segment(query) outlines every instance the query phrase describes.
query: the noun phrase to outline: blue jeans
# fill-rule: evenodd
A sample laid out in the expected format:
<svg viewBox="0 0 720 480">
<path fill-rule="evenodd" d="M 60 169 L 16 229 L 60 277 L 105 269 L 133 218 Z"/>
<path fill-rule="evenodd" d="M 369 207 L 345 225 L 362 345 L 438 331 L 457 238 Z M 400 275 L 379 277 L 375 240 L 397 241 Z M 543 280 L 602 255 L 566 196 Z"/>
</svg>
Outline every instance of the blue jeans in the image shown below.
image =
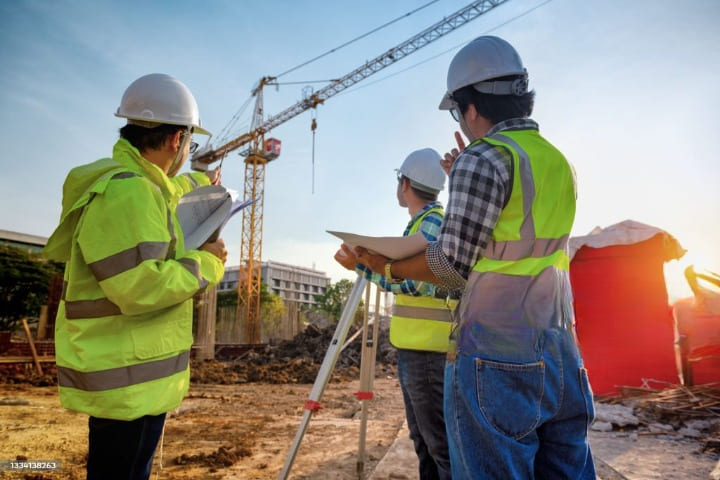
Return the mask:
<svg viewBox="0 0 720 480">
<path fill-rule="evenodd" d="M 553 329 L 544 331 L 539 344 L 537 361 L 530 363 L 511 363 L 494 361 L 477 356 L 459 354 L 454 362 L 448 362 L 445 372 L 445 407 L 453 480 L 492 479 L 596 479 L 595 470 L 587 438 L 587 429 L 594 416 L 593 399 L 586 373 L 571 333 L 566 330 Z"/>
<path fill-rule="evenodd" d="M 451 480 L 451 475 L 446 430 L 443 413 L 443 379 L 446 355 L 442 353 L 398 349 L 398 369 L 410 434 L 419 462 L 419 475 L 421 480 Z"/>
<path fill-rule="evenodd" d="M 145 416 L 132 421 L 125 421 L 99 418 L 90 416 L 89 421 L 89 450 L 87 468 L 87 480 L 146 480 L 150 476 L 155 449 L 161 436 L 165 420 L 165 413 L 157 416 Z"/>
</svg>

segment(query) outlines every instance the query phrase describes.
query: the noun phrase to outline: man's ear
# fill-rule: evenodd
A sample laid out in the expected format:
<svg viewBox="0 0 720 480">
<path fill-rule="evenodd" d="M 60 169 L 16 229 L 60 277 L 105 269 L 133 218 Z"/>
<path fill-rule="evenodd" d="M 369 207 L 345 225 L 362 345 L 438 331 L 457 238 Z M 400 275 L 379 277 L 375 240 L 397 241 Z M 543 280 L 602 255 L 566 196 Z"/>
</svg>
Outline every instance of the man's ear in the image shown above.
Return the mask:
<svg viewBox="0 0 720 480">
<path fill-rule="evenodd" d="M 173 152 L 177 152 L 179 150 L 183 133 L 182 130 L 177 130 L 171 135 L 167 137 L 166 147 L 169 147 Z"/>
<path fill-rule="evenodd" d="M 466 119 L 470 122 L 474 121 L 478 118 L 478 113 L 476 108 L 474 104 L 470 103 L 467 108 L 467 109 L 465 113 Z"/>
</svg>

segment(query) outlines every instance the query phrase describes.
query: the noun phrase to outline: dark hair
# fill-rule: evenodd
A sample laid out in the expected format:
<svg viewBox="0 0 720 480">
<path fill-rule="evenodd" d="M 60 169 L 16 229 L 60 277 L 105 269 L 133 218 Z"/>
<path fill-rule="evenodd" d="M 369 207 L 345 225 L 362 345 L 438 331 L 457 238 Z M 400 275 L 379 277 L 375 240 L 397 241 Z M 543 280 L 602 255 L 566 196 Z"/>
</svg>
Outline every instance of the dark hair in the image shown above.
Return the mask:
<svg viewBox="0 0 720 480">
<path fill-rule="evenodd" d="M 133 124 L 128 124 L 120 129 L 120 136 L 128 141 L 141 152 L 149 150 L 155 150 L 160 149 L 166 140 L 180 130 L 185 130 L 187 127 L 176 125 L 162 124 L 153 128 L 147 128 Z"/>
<path fill-rule="evenodd" d="M 534 105 L 535 91 L 530 91 L 521 96 L 511 95 L 499 95 L 487 94 L 479 92 L 471 85 L 459 89 L 453 93 L 453 97 L 458 104 L 463 114 L 466 112 L 470 104 L 474 105 L 479 115 L 490 121 L 493 125 L 512 118 L 525 118 L 530 116 Z M 519 78 L 519 76 L 507 76 L 492 80 L 513 80 Z"/>
<path fill-rule="evenodd" d="M 407 180 L 411 189 L 414 193 L 418 197 L 423 200 L 430 201 L 436 201 L 438 198 L 438 193 L 432 193 L 419 189 L 412 185 L 412 180 L 406 176 L 402 175 L 399 179 L 400 182 Z"/>
</svg>

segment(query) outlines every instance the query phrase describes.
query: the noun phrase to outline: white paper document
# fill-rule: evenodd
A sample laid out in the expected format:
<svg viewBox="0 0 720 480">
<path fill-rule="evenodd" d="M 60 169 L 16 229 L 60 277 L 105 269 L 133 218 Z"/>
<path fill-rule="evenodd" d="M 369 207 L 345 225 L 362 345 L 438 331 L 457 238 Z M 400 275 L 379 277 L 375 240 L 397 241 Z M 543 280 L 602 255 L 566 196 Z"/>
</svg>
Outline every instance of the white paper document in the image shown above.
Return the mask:
<svg viewBox="0 0 720 480">
<path fill-rule="evenodd" d="M 241 201 L 237 192 L 228 189 L 220 185 L 210 185 L 197 188 L 180 198 L 176 212 L 179 221 L 184 235 L 185 245 L 186 250 L 197 249 L 211 238 L 216 236 L 232 216 L 251 204 L 254 200 Z"/>
<path fill-rule="evenodd" d="M 406 258 L 424 251 L 428 244 L 427 240 L 422 233 L 417 233 L 409 236 L 391 237 L 376 237 L 360 235 L 346 232 L 328 231 L 327 232 L 339 238 L 346 244 L 352 248 L 356 246 L 364 247 L 371 252 L 380 254 L 394 260 Z"/>
</svg>

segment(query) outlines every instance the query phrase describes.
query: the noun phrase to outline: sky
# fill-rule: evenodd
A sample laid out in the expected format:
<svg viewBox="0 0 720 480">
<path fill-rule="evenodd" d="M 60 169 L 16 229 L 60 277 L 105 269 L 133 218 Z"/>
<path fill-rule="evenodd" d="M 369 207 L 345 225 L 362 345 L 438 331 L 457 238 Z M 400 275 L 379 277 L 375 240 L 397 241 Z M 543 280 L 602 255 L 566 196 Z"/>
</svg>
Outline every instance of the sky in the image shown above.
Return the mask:
<svg viewBox="0 0 720 480">
<path fill-rule="evenodd" d="M 689 263 L 720 273 L 720 136 L 713 125 L 720 102 L 720 3 L 715 0 L 582 0 L 511 0 L 325 102 L 317 111 L 313 186 L 311 116 L 307 111 L 267 134 L 282 141 L 282 155 L 266 168 L 262 258 L 326 271 L 333 281 L 354 276 L 331 259 L 339 244 L 326 230 L 350 231 L 368 235 L 400 235 L 410 217 L 395 201 L 395 170 L 410 151 L 431 146 L 442 153 L 454 146 L 453 133 L 458 127 L 447 112 L 436 109 L 446 87 L 446 70 L 456 50 L 477 36 L 491 32 L 511 42 L 520 53 L 537 96 L 533 116 L 542 132 L 575 166 L 578 178 L 578 206 L 573 235 L 585 235 L 593 229 L 630 219 L 666 230 L 688 251 L 683 258 L 665 265 L 671 299 L 690 294 L 681 273 Z M 58 222 L 63 179 L 70 168 L 110 155 L 123 120 L 113 117 L 126 86 L 147 73 L 169 73 L 186 83 L 198 101 L 203 125 L 217 136 L 239 112 L 259 78 L 283 72 L 424 5 L 428 0 L 338 2 L 273 0 L 143 1 L 20 0 L 0 2 L 0 139 L 5 151 L 0 158 L 0 229 L 49 237 Z M 396 23 L 281 78 L 293 83 L 264 89 L 265 114 L 276 114 L 300 100 L 305 84 L 319 90 L 327 83 L 306 83 L 340 77 L 468 4 L 467 0 L 439 0 Z M 233 152 L 223 163 L 223 183 L 230 188 L 243 190 L 243 159 Z M 230 253 L 229 264 L 238 264 L 242 223 L 239 216 L 230 221 L 223 234 Z M 243 113 L 230 135 L 238 135 L 249 126 L 250 108 Z"/>
</svg>

